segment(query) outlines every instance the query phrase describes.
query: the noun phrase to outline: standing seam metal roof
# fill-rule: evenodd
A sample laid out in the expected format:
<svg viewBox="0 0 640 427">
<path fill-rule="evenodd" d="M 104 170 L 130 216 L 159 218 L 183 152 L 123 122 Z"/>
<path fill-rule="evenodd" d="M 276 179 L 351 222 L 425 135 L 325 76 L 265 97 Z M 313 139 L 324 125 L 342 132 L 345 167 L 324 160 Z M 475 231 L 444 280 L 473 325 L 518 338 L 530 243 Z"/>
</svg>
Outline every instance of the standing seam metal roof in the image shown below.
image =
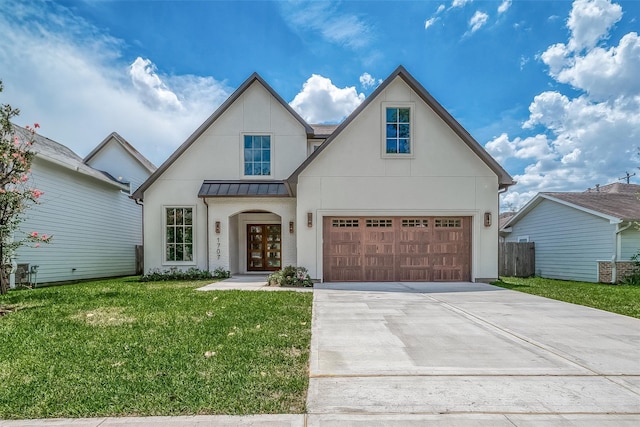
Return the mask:
<svg viewBox="0 0 640 427">
<path fill-rule="evenodd" d="M 199 190 L 198 197 L 202 198 L 213 197 L 290 197 L 291 195 L 284 181 L 233 181 L 221 180 L 217 181 L 209 180 L 205 180 Z"/>
</svg>

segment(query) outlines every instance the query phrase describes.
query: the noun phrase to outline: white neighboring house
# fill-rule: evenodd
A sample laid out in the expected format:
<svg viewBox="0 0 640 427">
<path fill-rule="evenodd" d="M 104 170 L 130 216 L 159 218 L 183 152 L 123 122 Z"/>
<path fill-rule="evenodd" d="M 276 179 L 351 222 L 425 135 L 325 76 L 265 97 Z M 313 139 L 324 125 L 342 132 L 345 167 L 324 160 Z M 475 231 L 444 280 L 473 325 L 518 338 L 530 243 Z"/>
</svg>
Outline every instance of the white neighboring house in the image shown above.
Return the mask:
<svg viewBox="0 0 640 427">
<path fill-rule="evenodd" d="M 94 278 L 132 275 L 136 273 L 135 247 L 142 244 L 142 208 L 129 198 L 130 192 L 148 178 L 157 168 L 116 133 L 111 133 L 84 160 L 68 148 L 37 133 L 31 151 L 35 152 L 29 186 L 44 191 L 39 203 L 26 210 L 19 232 L 29 233 L 33 231 L 54 236 L 50 244 L 43 244 L 38 248 L 31 246 L 22 246 L 17 250 L 16 261 L 20 267 L 14 279 L 19 283 L 27 281 L 42 283 L 61 282 Z M 17 133 L 26 138 L 26 130 L 16 126 Z M 25 271 L 32 270 L 37 265 L 37 275 L 25 275 Z"/>
<path fill-rule="evenodd" d="M 636 225 L 640 218 L 640 185 L 634 184 L 615 183 L 582 192 L 544 192 L 538 194 L 504 224 L 500 232 L 507 242 L 535 242 L 535 255 L 536 275 L 547 278 L 593 282 L 615 283 L 634 268 L 630 258 L 640 250 L 640 232 Z"/>
<path fill-rule="evenodd" d="M 346 281 L 486 281 L 498 278 L 498 193 L 514 183 L 510 176 L 401 65 L 339 126 L 309 125 L 256 73 L 249 77 L 132 196 L 144 204 L 144 261 L 146 270 L 195 267 L 210 271 L 220 267 L 241 274 L 276 270 L 287 265 L 305 266 L 313 279 L 329 282 Z"/>
</svg>

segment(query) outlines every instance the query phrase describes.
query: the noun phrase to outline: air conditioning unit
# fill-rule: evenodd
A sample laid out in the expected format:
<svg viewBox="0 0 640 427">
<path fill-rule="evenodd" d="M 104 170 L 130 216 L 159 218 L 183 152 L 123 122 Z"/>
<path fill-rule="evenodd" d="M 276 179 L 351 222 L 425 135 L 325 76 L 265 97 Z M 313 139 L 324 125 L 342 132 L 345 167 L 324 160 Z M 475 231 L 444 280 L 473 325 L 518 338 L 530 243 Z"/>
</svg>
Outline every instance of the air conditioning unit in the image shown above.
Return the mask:
<svg viewBox="0 0 640 427">
<path fill-rule="evenodd" d="M 17 268 L 15 274 L 15 283 L 18 284 L 26 284 L 26 285 L 30 284 L 30 264 L 17 264 Z"/>
</svg>

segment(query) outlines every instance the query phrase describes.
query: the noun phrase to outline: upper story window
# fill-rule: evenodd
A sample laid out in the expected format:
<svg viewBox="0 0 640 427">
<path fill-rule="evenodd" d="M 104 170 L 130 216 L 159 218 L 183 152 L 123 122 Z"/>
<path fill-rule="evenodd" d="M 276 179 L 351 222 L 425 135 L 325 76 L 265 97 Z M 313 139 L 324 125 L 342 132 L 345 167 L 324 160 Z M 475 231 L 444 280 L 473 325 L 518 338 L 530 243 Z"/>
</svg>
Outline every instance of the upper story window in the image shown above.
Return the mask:
<svg viewBox="0 0 640 427">
<path fill-rule="evenodd" d="M 387 155 L 400 154 L 412 154 L 411 145 L 411 109 L 407 107 L 386 107 L 386 123 L 385 130 L 386 134 L 385 145 L 385 152 Z"/>
<path fill-rule="evenodd" d="M 245 176 L 271 176 L 271 137 L 268 135 L 244 135 L 244 147 L 243 151 L 244 171 Z"/>
</svg>

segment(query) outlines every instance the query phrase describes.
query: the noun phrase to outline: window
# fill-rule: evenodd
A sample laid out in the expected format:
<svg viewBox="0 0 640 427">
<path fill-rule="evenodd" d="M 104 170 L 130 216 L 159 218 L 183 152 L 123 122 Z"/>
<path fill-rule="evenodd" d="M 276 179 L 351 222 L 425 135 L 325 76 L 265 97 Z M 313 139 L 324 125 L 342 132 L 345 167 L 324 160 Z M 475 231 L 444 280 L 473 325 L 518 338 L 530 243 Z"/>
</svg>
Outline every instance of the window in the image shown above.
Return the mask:
<svg viewBox="0 0 640 427">
<path fill-rule="evenodd" d="M 333 219 L 332 222 L 332 227 L 346 228 L 357 227 L 359 226 L 359 220 L 357 219 Z"/>
<path fill-rule="evenodd" d="M 428 227 L 428 219 L 402 219 L 402 227 L 418 227 L 423 228 Z"/>
<path fill-rule="evenodd" d="M 410 108 L 402 107 L 403 108 L 391 107 L 386 107 L 386 133 L 385 150 L 386 154 L 411 154 L 410 121 L 411 112 Z"/>
<path fill-rule="evenodd" d="M 391 227 L 393 226 L 392 221 L 391 219 L 366 219 L 366 227 Z"/>
<path fill-rule="evenodd" d="M 193 261 L 193 209 L 186 207 L 172 207 L 165 210 L 165 261 L 170 262 L 189 262 Z"/>
<path fill-rule="evenodd" d="M 461 219 L 456 219 L 458 218 L 451 219 L 444 218 L 440 219 L 435 219 L 435 227 L 438 228 L 459 228 L 462 226 Z"/>
<path fill-rule="evenodd" d="M 271 137 L 267 135 L 244 135 L 244 176 L 267 176 L 271 175 Z"/>
</svg>

